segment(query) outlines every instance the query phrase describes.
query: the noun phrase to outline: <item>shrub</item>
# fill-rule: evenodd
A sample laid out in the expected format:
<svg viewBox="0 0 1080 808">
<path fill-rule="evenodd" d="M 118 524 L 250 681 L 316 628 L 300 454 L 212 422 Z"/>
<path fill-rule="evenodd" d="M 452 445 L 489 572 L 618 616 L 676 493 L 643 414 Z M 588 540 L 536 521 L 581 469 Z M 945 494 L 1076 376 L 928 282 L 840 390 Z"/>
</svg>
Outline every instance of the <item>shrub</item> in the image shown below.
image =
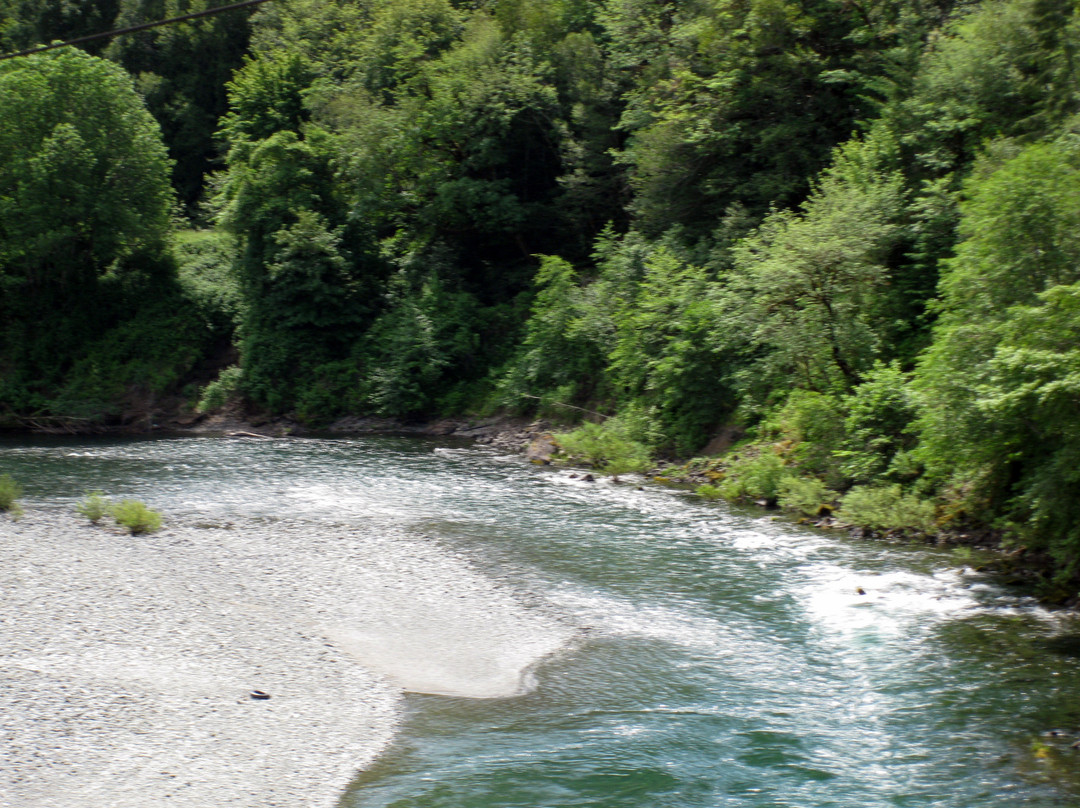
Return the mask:
<svg viewBox="0 0 1080 808">
<path fill-rule="evenodd" d="M 760 434 L 791 442 L 793 459 L 803 471 L 824 476 L 833 486 L 843 483 L 838 461 L 834 455 L 835 448 L 843 443 L 846 437 L 843 407 L 840 400 L 835 396 L 804 390 L 794 390 L 788 397 L 782 406 L 773 412 L 761 426 Z"/>
<path fill-rule="evenodd" d="M 131 315 L 114 327 L 100 332 L 100 337 L 83 343 L 49 406 L 57 414 L 96 419 L 106 415 L 119 415 L 126 407 L 125 402 L 134 390 L 157 394 L 178 390 L 180 381 L 192 370 L 211 345 L 211 332 L 199 315 L 180 294 L 175 283 L 160 279 L 139 287 L 143 295 L 138 304 L 125 304 L 124 311 Z"/>
<path fill-rule="evenodd" d="M 216 380 L 208 384 L 201 390 L 200 399 L 196 408 L 198 412 L 203 413 L 217 410 L 224 406 L 228 399 L 238 392 L 242 376 L 242 370 L 236 365 L 222 370 Z"/>
<path fill-rule="evenodd" d="M 76 506 L 77 512 L 89 519 L 92 523 L 96 524 L 100 519 L 109 514 L 110 510 L 110 504 L 100 491 L 93 491 L 91 492 L 86 492 L 86 498 Z"/>
<path fill-rule="evenodd" d="M 589 325 L 599 314 L 595 297 L 582 283 L 572 265 L 557 256 L 539 256 L 541 264 L 534 278 L 536 293 L 521 344 L 498 384 L 499 403 L 531 410 L 534 392 L 539 394 L 541 413 L 552 410 L 557 417 L 566 417 L 557 404 L 583 403 L 594 394 L 604 367 L 604 351 L 595 329 Z"/>
<path fill-rule="evenodd" d="M 363 411 L 361 370 L 356 360 L 347 359 L 323 364 L 310 370 L 308 376 L 297 386 L 296 417 L 307 425 L 325 425 L 343 413 Z"/>
<path fill-rule="evenodd" d="M 480 337 L 484 315 L 478 300 L 470 293 L 456 289 L 454 284 L 445 282 L 432 270 L 422 277 L 410 280 L 404 274 L 395 277 L 388 293 L 388 306 L 376 319 L 364 338 L 364 351 L 358 358 L 361 366 L 369 369 L 365 384 L 366 408 L 382 416 L 399 417 L 435 412 L 439 392 L 475 377 L 476 369 L 482 365 L 482 353 L 486 344 Z M 266 381 L 273 388 L 280 386 L 275 377 Z"/>
<path fill-rule="evenodd" d="M 841 468 L 847 478 L 854 483 L 869 483 L 891 472 L 903 474 L 903 466 L 891 467 L 892 460 L 913 447 L 915 438 L 908 429 L 917 414 L 908 381 L 908 375 L 901 371 L 898 364 L 884 365 L 879 362 L 865 374 L 864 381 L 842 400 L 847 412 L 845 426 L 847 435 L 842 448 L 835 451 L 834 455 L 841 460 Z M 907 460 L 907 469 L 912 466 Z"/>
<path fill-rule="evenodd" d="M 722 493 L 719 487 L 709 484 L 704 484 L 699 486 L 696 491 L 697 495 L 707 500 L 714 500 L 722 497 Z"/>
<path fill-rule="evenodd" d="M 899 484 L 885 487 L 856 486 L 843 498 L 838 516 L 841 521 L 854 525 L 884 531 L 896 530 L 926 532 L 933 531 L 935 524 L 935 505 L 931 502 L 912 495 L 904 495 Z"/>
<path fill-rule="evenodd" d="M 651 464 L 651 453 L 646 445 L 630 437 L 630 431 L 625 423 L 614 417 L 599 424 L 587 422 L 574 431 L 555 436 L 564 451 L 574 459 L 585 462 L 606 473 L 614 475 L 646 471 Z"/>
<path fill-rule="evenodd" d="M 732 464 L 720 489 L 722 496 L 729 499 L 755 499 L 776 500 L 779 494 L 781 481 L 790 474 L 779 457 L 769 451 L 756 456 L 743 458 Z"/>
<path fill-rule="evenodd" d="M 144 503 L 134 500 L 123 500 L 112 507 L 111 512 L 117 523 L 127 528 L 132 535 L 153 532 L 159 529 L 163 523 L 159 513 L 148 508 Z"/>
<path fill-rule="evenodd" d="M 0 512 L 7 512 L 16 518 L 22 514 L 22 510 L 17 500 L 22 494 L 22 487 L 8 474 L 0 475 Z"/>
<path fill-rule="evenodd" d="M 783 509 L 795 511 L 810 516 L 818 515 L 826 505 L 837 498 L 838 494 L 826 487 L 824 482 L 814 477 L 798 477 L 792 476 L 781 479 L 779 486 L 778 503 Z"/>
<path fill-rule="evenodd" d="M 243 296 L 233 263 L 238 249 L 233 236 L 220 230 L 208 230 L 202 231 L 186 230 L 176 233 L 173 245 L 173 252 L 178 265 L 178 280 L 185 298 L 199 311 L 216 334 L 227 335 L 241 322 L 244 310 Z"/>
</svg>

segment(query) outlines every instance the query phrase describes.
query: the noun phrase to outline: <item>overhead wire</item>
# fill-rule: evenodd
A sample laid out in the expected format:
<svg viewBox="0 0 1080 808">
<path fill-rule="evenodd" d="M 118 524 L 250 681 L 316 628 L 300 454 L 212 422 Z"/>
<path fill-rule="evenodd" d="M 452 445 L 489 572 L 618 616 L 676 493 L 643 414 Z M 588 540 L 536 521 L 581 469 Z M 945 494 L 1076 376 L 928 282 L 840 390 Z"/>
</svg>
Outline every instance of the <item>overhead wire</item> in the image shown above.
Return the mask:
<svg viewBox="0 0 1080 808">
<path fill-rule="evenodd" d="M 98 40 L 137 32 L 166 25 L 173 24 L 210 16 L 233 10 L 259 5 L 270 0 L 243 0 L 239 2 L 174 17 L 88 35 L 61 42 L 55 42 L 49 45 L 39 46 L 14 53 L 0 54 L 0 61 Z"/>
</svg>

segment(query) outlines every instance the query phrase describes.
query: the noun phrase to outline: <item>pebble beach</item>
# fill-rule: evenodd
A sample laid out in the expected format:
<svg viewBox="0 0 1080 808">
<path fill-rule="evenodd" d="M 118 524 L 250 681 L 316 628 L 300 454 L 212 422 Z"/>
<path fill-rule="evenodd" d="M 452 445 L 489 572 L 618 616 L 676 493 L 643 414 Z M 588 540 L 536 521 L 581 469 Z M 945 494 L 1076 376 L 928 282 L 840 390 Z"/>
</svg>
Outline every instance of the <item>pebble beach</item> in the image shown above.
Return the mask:
<svg viewBox="0 0 1080 808">
<path fill-rule="evenodd" d="M 0 804 L 3 808 L 207 806 L 318 808 L 335 806 L 352 778 L 393 741 L 406 691 L 481 698 L 508 698 L 529 688 L 532 668 L 570 641 L 572 629 L 474 570 L 467 560 L 435 540 L 382 526 L 267 519 L 223 523 L 166 517 L 163 530 L 134 537 L 104 519 L 98 526 L 62 508 L 28 508 L 22 519 L 0 518 L 0 758 Z"/>
</svg>

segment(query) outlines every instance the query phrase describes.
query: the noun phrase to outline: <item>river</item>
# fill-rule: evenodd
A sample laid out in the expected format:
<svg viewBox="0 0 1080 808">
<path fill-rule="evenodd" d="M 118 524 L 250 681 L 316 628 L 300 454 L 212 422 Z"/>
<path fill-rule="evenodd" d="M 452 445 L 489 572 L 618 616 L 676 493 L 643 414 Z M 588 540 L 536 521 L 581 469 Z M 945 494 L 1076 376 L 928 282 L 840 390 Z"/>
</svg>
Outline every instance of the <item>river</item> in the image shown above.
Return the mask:
<svg viewBox="0 0 1080 808">
<path fill-rule="evenodd" d="M 530 692 L 510 698 L 475 699 L 409 694 L 402 731 L 391 749 L 342 797 L 342 808 L 530 807 L 813 808 L 1074 806 L 1080 803 L 1080 751 L 1070 748 L 1075 736 L 1049 737 L 1048 730 L 1080 730 L 1080 626 L 1074 616 L 1049 611 L 972 571 L 958 551 L 857 541 L 796 526 L 789 521 L 651 485 L 584 481 L 570 471 L 530 465 L 522 458 L 464 444 L 403 437 L 249 440 L 201 437 L 145 439 L 4 438 L 0 443 L 0 469 L 23 482 L 27 506 L 70 507 L 89 489 L 142 500 L 168 515 L 203 516 L 237 523 L 280 516 L 389 526 L 441 542 L 526 601 L 575 627 L 575 640 L 532 671 Z"/>
</svg>

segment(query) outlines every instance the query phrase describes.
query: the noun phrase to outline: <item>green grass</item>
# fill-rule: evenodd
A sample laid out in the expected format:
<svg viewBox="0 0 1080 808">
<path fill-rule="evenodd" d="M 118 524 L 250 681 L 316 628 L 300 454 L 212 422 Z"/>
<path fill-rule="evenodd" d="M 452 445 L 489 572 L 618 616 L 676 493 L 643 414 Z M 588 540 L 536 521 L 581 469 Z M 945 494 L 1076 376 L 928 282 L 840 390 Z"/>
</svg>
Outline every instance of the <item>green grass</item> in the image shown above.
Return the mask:
<svg viewBox="0 0 1080 808">
<path fill-rule="evenodd" d="M 935 529 L 935 508 L 933 503 L 904 493 L 899 485 L 883 487 L 856 486 L 842 498 L 838 519 L 849 524 L 884 531 L 896 530 L 929 533 Z"/>
<path fill-rule="evenodd" d="M 111 514 L 118 524 L 127 528 L 132 535 L 154 532 L 162 527 L 162 519 L 159 513 L 148 508 L 144 503 L 134 500 L 123 500 L 112 507 Z"/>
<path fill-rule="evenodd" d="M 816 516 L 820 514 L 823 508 L 828 507 L 839 495 L 834 491 L 829 490 L 821 480 L 815 477 L 799 477 L 791 476 L 781 480 L 778 487 L 778 502 L 781 508 L 808 516 Z"/>
<path fill-rule="evenodd" d="M 652 464 L 651 453 L 646 445 L 632 438 L 627 426 L 616 418 L 612 418 L 600 424 L 586 423 L 571 432 L 555 435 L 560 448 L 573 460 L 583 462 L 607 474 L 616 475 L 646 471 Z"/>
<path fill-rule="evenodd" d="M 103 495 L 101 491 L 93 491 L 91 492 L 86 492 L 86 498 L 76 506 L 77 512 L 89 519 L 89 521 L 95 524 L 102 518 L 110 513 L 110 503 Z"/>
<path fill-rule="evenodd" d="M 22 509 L 17 501 L 22 494 L 22 487 L 8 474 L 0 475 L 0 512 L 6 512 L 17 518 L 22 514 Z"/>
</svg>

